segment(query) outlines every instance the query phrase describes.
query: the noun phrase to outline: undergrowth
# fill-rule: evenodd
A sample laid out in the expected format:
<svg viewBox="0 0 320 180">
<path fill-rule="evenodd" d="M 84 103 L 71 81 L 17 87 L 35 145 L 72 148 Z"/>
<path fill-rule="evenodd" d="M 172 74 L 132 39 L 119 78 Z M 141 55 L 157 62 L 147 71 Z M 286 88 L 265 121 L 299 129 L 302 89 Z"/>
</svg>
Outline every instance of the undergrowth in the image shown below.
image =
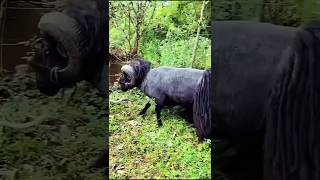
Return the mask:
<svg viewBox="0 0 320 180">
<path fill-rule="evenodd" d="M 138 90 L 132 90 L 124 93 L 112 87 L 109 96 L 109 107 L 110 111 L 109 120 L 109 173 L 111 179 L 122 179 L 126 178 L 141 179 L 159 178 L 178 179 L 211 179 L 211 144 L 210 139 L 204 142 L 199 144 L 194 129 L 178 115 L 181 109 L 177 108 L 166 108 L 161 112 L 163 124 L 162 128 L 157 128 L 156 121 L 156 117 L 154 113 L 155 104 Z M 152 104 L 144 118 L 137 115 L 148 101 Z"/>
<path fill-rule="evenodd" d="M 90 85 L 84 83 L 80 83 L 72 99 L 69 99 L 72 89 L 65 91 L 65 95 L 62 98 L 61 94 L 51 97 L 44 96 L 36 89 L 34 79 L 34 74 L 14 75 L 10 74 L 0 77 L 0 121 L 5 121 L 17 123 L 22 123 L 29 122 L 40 116 L 45 118 L 41 123 L 25 129 L 15 129 L 8 127 L 0 126 L 0 179 L 46 180 L 76 179 L 95 180 L 103 179 L 102 172 L 88 167 L 93 164 L 99 155 L 105 150 L 106 144 L 106 115 L 107 109 L 103 105 L 105 102 Z"/>
</svg>

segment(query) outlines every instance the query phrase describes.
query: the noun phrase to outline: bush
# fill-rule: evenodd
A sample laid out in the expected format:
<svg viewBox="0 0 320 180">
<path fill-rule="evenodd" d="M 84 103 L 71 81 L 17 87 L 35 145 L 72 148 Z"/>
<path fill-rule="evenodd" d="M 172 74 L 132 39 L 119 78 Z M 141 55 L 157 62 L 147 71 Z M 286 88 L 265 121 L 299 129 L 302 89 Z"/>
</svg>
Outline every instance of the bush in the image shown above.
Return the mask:
<svg viewBox="0 0 320 180">
<path fill-rule="evenodd" d="M 143 44 L 141 48 L 141 55 L 148 60 L 152 62 L 155 67 L 162 66 L 186 67 L 192 67 L 192 51 L 194 46 L 195 40 L 194 36 L 193 38 L 183 39 L 177 40 L 167 39 L 160 41 L 156 39 Z M 204 37 L 200 37 L 197 49 L 196 58 L 196 68 L 205 69 L 210 68 L 211 64 L 211 40 Z"/>
<path fill-rule="evenodd" d="M 139 13 L 144 13 L 143 25 L 141 27 L 141 38 L 139 41 L 140 46 L 138 54 L 144 58 L 152 62 L 154 67 L 160 66 L 191 67 L 192 63 L 192 51 L 194 47 L 196 34 L 198 25 L 197 21 L 199 19 L 202 2 L 188 2 L 180 1 L 178 2 L 158 2 L 146 4 L 148 7 L 146 12 L 142 11 Z M 120 49 L 128 53 L 132 50 L 136 35 L 133 24 L 132 24 L 136 19 L 129 21 L 129 18 L 123 15 L 134 8 L 128 3 L 112 2 L 113 6 L 111 13 L 117 16 L 111 16 L 112 20 L 110 26 L 110 49 Z M 210 67 L 211 57 L 211 40 L 202 36 L 210 33 L 206 31 L 209 28 L 202 28 L 203 35 L 200 34 L 200 37 L 197 49 L 195 68 L 199 68 L 202 69 Z M 210 21 L 211 11 L 205 11 L 203 23 L 207 25 Z M 130 29 L 130 33 L 128 32 L 129 28 L 128 22 L 131 22 Z M 129 47 L 128 39 L 130 39 L 131 49 Z M 132 16 L 135 14 L 133 10 Z"/>
</svg>

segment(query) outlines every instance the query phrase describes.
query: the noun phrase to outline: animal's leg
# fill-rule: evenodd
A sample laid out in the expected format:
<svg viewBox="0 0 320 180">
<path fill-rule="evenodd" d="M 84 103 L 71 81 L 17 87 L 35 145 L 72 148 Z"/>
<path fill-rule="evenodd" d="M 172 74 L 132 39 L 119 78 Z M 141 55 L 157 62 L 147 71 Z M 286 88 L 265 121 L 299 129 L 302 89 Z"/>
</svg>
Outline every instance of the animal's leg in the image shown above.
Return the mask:
<svg viewBox="0 0 320 180">
<path fill-rule="evenodd" d="M 146 112 L 151 105 L 149 102 L 145 105 L 145 107 L 140 111 L 139 115 L 142 115 L 144 117 L 146 114 Z"/>
<path fill-rule="evenodd" d="M 156 110 L 157 123 L 158 127 L 161 127 L 162 126 L 161 115 L 161 111 L 163 107 L 163 104 L 161 103 L 157 103 L 156 105 L 155 112 Z"/>
</svg>

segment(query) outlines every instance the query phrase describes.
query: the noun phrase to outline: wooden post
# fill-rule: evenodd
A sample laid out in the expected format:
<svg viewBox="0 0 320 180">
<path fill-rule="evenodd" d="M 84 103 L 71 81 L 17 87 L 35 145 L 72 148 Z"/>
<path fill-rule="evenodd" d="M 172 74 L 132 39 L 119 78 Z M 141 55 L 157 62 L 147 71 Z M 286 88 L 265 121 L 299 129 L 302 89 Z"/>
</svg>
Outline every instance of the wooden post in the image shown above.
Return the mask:
<svg viewBox="0 0 320 180">
<path fill-rule="evenodd" d="M 197 31 L 196 40 L 193 50 L 192 57 L 192 66 L 194 69 L 195 63 L 196 51 L 198 44 L 200 32 L 202 24 L 203 15 L 205 6 L 208 2 L 209 1 L 203 1 L 201 11 L 200 17 L 198 21 L 198 27 Z"/>
</svg>

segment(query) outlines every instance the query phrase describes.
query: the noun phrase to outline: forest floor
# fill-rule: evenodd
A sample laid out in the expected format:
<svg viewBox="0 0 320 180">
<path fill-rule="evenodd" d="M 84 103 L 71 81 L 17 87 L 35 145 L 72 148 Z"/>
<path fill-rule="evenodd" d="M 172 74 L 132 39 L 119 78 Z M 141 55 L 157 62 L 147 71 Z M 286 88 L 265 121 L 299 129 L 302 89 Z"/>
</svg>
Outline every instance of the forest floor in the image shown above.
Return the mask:
<svg viewBox="0 0 320 180">
<path fill-rule="evenodd" d="M 155 103 L 139 91 L 135 89 L 125 92 L 120 91 L 114 87 L 109 89 L 109 108 L 110 112 L 109 119 L 109 174 L 111 179 L 122 179 L 126 178 L 141 179 L 159 178 L 178 179 L 211 179 L 211 141 L 207 140 L 203 143 L 199 143 L 194 129 L 179 116 L 181 108 L 166 108 L 161 112 L 163 124 L 162 128 L 157 128 L 156 117 L 154 111 Z M 137 115 L 148 101 L 152 104 L 144 118 Z"/>
<path fill-rule="evenodd" d="M 102 172 L 88 167 L 94 163 L 97 158 L 105 149 L 107 143 L 106 138 L 107 123 L 106 119 L 107 113 L 106 103 L 104 99 L 98 96 L 96 91 L 88 84 L 84 83 L 79 84 L 73 98 L 69 99 L 73 89 L 66 90 L 63 97 L 60 93 L 55 96 L 51 97 L 44 96 L 36 89 L 34 79 L 34 74 L 9 74 L 0 76 L 0 179 L 9 180 L 13 179 L 34 180 L 50 180 L 73 179 L 96 180 L 103 179 Z M 42 122 L 31 127 L 25 128 L 14 128 L 3 126 L 4 121 L 11 123 L 26 123 L 34 120 L 38 120 Z"/>
</svg>

